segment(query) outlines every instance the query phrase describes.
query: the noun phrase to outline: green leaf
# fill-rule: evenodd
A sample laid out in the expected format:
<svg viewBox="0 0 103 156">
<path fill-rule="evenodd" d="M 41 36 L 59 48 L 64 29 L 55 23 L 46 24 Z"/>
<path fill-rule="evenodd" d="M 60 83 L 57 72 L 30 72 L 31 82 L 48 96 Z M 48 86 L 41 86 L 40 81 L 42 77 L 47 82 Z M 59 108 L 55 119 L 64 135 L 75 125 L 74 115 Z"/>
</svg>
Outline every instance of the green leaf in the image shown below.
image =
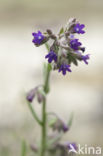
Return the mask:
<svg viewBox="0 0 103 156">
<path fill-rule="evenodd" d="M 64 34 L 64 29 L 63 26 L 60 30 L 59 34 L 60 36 L 63 32 Z"/>
</svg>

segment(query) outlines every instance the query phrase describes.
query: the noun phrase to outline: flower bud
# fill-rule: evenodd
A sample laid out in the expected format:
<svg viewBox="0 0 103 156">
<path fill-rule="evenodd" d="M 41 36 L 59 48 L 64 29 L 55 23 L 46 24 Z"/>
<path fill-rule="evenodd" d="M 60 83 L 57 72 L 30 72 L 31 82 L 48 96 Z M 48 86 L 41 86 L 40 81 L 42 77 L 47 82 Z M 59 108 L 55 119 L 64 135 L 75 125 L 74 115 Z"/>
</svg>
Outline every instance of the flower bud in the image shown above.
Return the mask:
<svg viewBox="0 0 103 156">
<path fill-rule="evenodd" d="M 26 101 L 32 102 L 35 96 L 36 92 L 37 89 L 35 87 L 34 89 L 30 90 L 27 95 L 26 99 L 28 100 Z"/>
<path fill-rule="evenodd" d="M 68 126 L 60 119 L 58 117 L 52 125 L 53 130 L 56 130 L 66 132 L 69 130 Z"/>
<path fill-rule="evenodd" d="M 39 103 L 42 103 L 44 101 L 45 97 L 45 91 L 44 93 L 43 88 L 38 88 L 37 93 L 37 99 Z"/>
<path fill-rule="evenodd" d="M 42 103 L 45 97 L 40 93 L 37 94 L 37 99 L 39 103 Z"/>
<path fill-rule="evenodd" d="M 77 22 L 76 18 L 70 18 L 68 24 L 67 22 L 66 30 L 70 32 L 72 32 L 72 28 L 74 27 Z"/>
<path fill-rule="evenodd" d="M 68 127 L 64 122 L 62 126 L 64 132 L 66 132 L 70 129 Z"/>
<path fill-rule="evenodd" d="M 51 36 L 50 34 L 50 38 L 56 40 L 57 36 L 56 38 L 56 35 L 52 34 Z"/>
<path fill-rule="evenodd" d="M 83 52 L 85 52 L 85 47 L 80 47 L 80 50 Z"/>
<path fill-rule="evenodd" d="M 48 29 L 47 29 L 47 33 L 50 35 L 54 34 L 52 32 L 52 30 Z"/>
</svg>

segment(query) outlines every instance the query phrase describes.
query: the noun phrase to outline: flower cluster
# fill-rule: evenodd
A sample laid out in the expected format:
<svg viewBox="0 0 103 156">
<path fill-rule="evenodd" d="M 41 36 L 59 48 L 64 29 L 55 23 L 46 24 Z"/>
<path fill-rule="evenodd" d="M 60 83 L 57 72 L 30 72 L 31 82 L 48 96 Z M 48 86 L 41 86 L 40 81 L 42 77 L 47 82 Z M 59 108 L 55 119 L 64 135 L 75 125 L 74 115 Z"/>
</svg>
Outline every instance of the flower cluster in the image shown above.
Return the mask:
<svg viewBox="0 0 103 156">
<path fill-rule="evenodd" d="M 83 34 L 85 33 L 84 29 L 85 25 L 84 24 L 80 24 L 75 18 L 71 18 L 73 19 L 70 19 L 67 25 L 63 28 L 61 28 L 58 35 L 53 34 L 53 32 L 52 31 L 48 29 L 45 33 L 41 33 L 39 30 L 37 33 L 32 33 L 33 37 L 33 43 L 37 46 L 39 46 L 49 41 L 50 39 L 53 40 L 52 44 L 50 47 L 49 52 L 45 57 L 47 60 L 48 58 L 48 63 L 51 63 L 54 70 L 55 69 L 59 71 L 57 72 L 62 72 L 63 75 L 66 75 L 66 72 L 71 72 L 71 65 L 72 63 L 76 65 L 78 65 L 78 61 L 84 61 L 85 64 L 88 64 L 89 54 L 85 55 L 82 54 L 85 52 L 85 47 L 83 47 L 81 41 L 80 43 L 79 39 L 75 38 L 75 34 Z"/>
</svg>

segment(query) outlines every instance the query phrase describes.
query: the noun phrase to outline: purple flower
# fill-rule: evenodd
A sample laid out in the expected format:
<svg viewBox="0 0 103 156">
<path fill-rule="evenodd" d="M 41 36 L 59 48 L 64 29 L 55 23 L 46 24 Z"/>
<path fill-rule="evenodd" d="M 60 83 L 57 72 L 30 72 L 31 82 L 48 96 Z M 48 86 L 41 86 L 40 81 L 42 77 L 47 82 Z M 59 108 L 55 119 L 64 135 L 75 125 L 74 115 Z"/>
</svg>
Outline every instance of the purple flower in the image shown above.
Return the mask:
<svg viewBox="0 0 103 156">
<path fill-rule="evenodd" d="M 81 45 L 82 45 L 81 42 L 78 42 L 78 39 L 73 39 L 75 40 L 71 40 L 70 43 L 70 47 L 75 50 L 78 50 Z"/>
<path fill-rule="evenodd" d="M 63 73 L 61 74 L 66 75 L 66 71 L 71 72 L 70 65 L 66 64 L 62 64 L 59 69 L 59 72 L 63 71 L 61 72 Z"/>
<path fill-rule="evenodd" d="M 50 63 L 54 60 L 56 63 L 57 61 L 57 56 L 55 52 L 54 51 L 50 51 L 45 57 L 46 58 L 48 58 L 48 62 Z"/>
<path fill-rule="evenodd" d="M 32 33 L 32 34 L 34 38 L 32 41 L 34 44 L 39 45 L 41 44 L 45 37 L 44 36 L 39 30 L 38 33 L 34 33 L 36 32 Z"/>
<path fill-rule="evenodd" d="M 77 145 L 75 144 L 77 143 L 68 143 L 70 142 L 66 143 L 66 145 L 69 151 L 77 151 L 78 149 Z"/>
<path fill-rule="evenodd" d="M 78 24 L 75 25 L 74 28 L 75 33 L 82 34 L 84 34 L 86 32 L 82 29 L 86 26 L 83 24 L 78 23 Z"/>
<path fill-rule="evenodd" d="M 89 54 L 88 54 L 84 56 L 83 55 L 81 56 L 82 60 L 86 63 L 84 64 L 88 64 L 87 60 L 90 59 Z"/>
</svg>

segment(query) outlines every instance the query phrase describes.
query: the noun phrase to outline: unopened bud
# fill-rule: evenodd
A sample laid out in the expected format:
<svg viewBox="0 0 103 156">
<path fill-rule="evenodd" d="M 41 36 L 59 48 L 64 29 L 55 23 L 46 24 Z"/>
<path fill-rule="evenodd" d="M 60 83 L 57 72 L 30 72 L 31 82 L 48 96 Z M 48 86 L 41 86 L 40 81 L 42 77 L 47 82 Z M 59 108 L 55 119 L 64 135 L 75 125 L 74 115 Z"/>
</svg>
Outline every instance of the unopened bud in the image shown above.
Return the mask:
<svg viewBox="0 0 103 156">
<path fill-rule="evenodd" d="M 53 130 L 56 130 L 66 132 L 70 129 L 68 127 L 62 120 L 58 119 L 57 119 L 52 126 Z"/>
<path fill-rule="evenodd" d="M 39 103 L 42 103 L 45 97 L 40 93 L 37 94 L 37 99 Z"/>
<path fill-rule="evenodd" d="M 83 52 L 85 52 L 85 47 L 80 47 L 80 50 Z"/>
<path fill-rule="evenodd" d="M 52 34 L 50 37 L 50 38 L 55 40 L 57 38 L 56 35 Z"/>
<path fill-rule="evenodd" d="M 52 31 L 49 29 L 47 29 L 47 33 L 50 35 L 52 35 Z"/>
<path fill-rule="evenodd" d="M 70 129 L 68 127 L 64 122 L 62 126 L 64 132 L 66 132 Z"/>
<path fill-rule="evenodd" d="M 37 89 L 33 89 L 29 91 L 26 98 L 28 100 L 26 101 L 32 102 L 35 96 L 36 90 Z"/>
</svg>

